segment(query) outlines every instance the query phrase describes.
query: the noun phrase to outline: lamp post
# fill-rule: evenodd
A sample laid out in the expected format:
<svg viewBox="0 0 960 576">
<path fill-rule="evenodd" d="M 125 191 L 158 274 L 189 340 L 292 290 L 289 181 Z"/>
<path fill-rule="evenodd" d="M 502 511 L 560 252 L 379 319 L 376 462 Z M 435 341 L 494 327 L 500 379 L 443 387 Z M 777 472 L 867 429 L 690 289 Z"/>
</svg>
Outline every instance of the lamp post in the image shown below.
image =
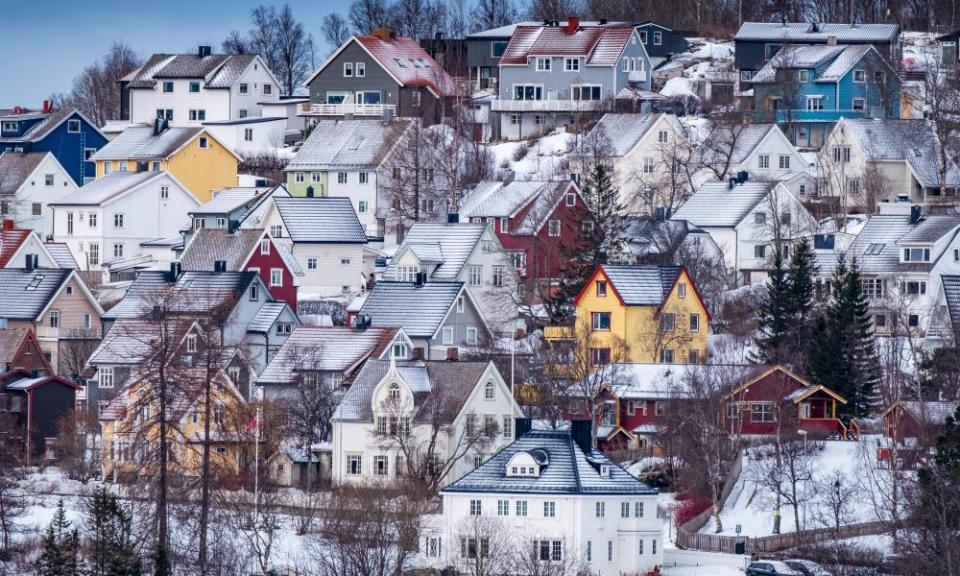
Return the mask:
<svg viewBox="0 0 960 576">
<path fill-rule="evenodd" d="M 803 439 L 803 450 L 805 456 L 807 452 L 807 443 L 808 431 L 803 429 L 799 429 L 798 433 Z M 803 528 L 806 529 L 807 509 L 806 502 L 804 502 L 802 511 L 803 517 Z"/>
</svg>

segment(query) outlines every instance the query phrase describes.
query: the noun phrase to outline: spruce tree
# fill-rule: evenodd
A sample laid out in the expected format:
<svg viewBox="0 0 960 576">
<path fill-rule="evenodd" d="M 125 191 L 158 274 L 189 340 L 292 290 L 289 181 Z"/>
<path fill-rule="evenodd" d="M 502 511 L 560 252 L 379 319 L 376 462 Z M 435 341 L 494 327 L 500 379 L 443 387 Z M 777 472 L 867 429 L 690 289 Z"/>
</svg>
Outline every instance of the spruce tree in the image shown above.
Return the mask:
<svg viewBox="0 0 960 576">
<path fill-rule="evenodd" d="M 913 529 L 915 537 L 911 538 L 909 561 L 917 574 L 956 574 L 960 560 L 957 555 L 960 545 L 960 405 L 953 414 L 947 418 L 942 433 L 936 441 L 935 455 L 932 461 L 918 470 L 919 504 L 913 515 L 916 523 Z"/>
<path fill-rule="evenodd" d="M 808 240 L 804 239 L 796 244 L 787 270 L 785 315 L 787 320 L 787 345 L 780 360 L 794 370 L 801 371 L 806 367 L 806 351 L 815 317 L 816 311 L 814 289 L 814 278 L 817 273 L 814 253 Z"/>
<path fill-rule="evenodd" d="M 43 550 L 37 564 L 37 576 L 79 576 L 78 537 L 76 530 L 71 528 L 71 524 L 66 518 L 63 500 L 58 501 L 57 509 L 44 537 L 42 542 Z"/>
<path fill-rule="evenodd" d="M 755 363 L 768 364 L 776 364 L 781 362 L 787 342 L 788 328 L 788 307 L 789 287 L 780 251 L 776 250 L 774 255 L 773 264 L 769 274 L 765 295 L 758 313 L 758 333 L 755 339 L 756 351 L 751 358 Z"/>
<path fill-rule="evenodd" d="M 879 400 L 877 388 L 880 378 L 880 368 L 876 348 L 875 336 L 869 306 L 869 301 L 863 291 L 861 277 L 856 259 L 853 259 L 847 275 L 845 285 L 845 299 L 849 308 L 850 330 L 848 345 L 849 360 L 854 389 L 853 402 L 848 399 L 847 411 L 853 416 L 860 417 L 866 416 L 876 407 Z"/>
<path fill-rule="evenodd" d="M 849 393 L 846 387 L 846 382 L 840 374 L 841 370 L 842 343 L 835 327 L 842 324 L 843 320 L 838 318 L 843 312 L 842 307 L 838 302 L 838 297 L 843 290 L 847 271 L 846 261 L 840 256 L 830 284 L 830 299 L 825 313 L 814 320 L 810 338 L 807 344 L 807 375 L 812 383 L 823 385 L 845 396 Z"/>
<path fill-rule="evenodd" d="M 105 488 L 97 489 L 86 505 L 86 517 L 88 564 L 87 576 L 138 576 L 142 574 L 142 566 L 132 537 L 132 516 L 128 507 L 124 506 L 117 496 Z"/>
</svg>

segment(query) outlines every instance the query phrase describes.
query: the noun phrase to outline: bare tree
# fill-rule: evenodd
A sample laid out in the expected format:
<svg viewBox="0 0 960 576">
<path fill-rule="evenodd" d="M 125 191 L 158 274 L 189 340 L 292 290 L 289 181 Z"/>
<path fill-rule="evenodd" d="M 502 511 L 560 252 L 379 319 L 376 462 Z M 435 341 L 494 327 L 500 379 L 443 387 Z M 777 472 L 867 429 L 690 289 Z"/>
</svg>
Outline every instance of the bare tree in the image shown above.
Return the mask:
<svg viewBox="0 0 960 576">
<path fill-rule="evenodd" d="M 516 13 L 512 0 L 478 0 L 475 5 L 472 15 L 472 20 L 474 24 L 474 29 L 470 32 L 489 29 L 507 25 L 515 21 L 516 17 Z"/>
<path fill-rule="evenodd" d="M 322 26 L 324 38 L 329 45 L 335 50 L 347 41 L 351 35 L 349 25 L 346 20 L 339 13 L 333 12 L 324 17 Z"/>
<path fill-rule="evenodd" d="M 9 413 L 0 414 L 0 428 L 4 433 L 5 441 L 0 442 L 0 545 L 4 555 L 10 551 L 13 537 L 20 531 L 17 520 L 27 511 L 27 500 L 20 486 L 20 481 L 25 475 L 23 467 L 24 463 L 21 452 L 9 438 L 20 433 L 18 425 Z"/>
<path fill-rule="evenodd" d="M 245 36 L 237 31 L 231 31 L 221 45 L 229 53 L 253 53 L 260 56 L 281 81 L 280 89 L 284 95 L 291 96 L 302 81 L 312 70 L 315 59 L 314 47 L 312 37 L 294 16 L 288 3 L 278 9 L 273 6 L 261 5 L 251 10 L 251 27 Z"/>
<path fill-rule="evenodd" d="M 580 0 L 531 0 L 527 10 L 527 14 L 530 19 L 535 20 L 551 19 L 555 20 L 572 16 L 580 16 L 585 14 L 586 8 Z"/>
<path fill-rule="evenodd" d="M 120 79 L 138 67 L 143 62 L 130 45 L 121 41 L 112 44 L 108 52 L 101 60 L 87 67 L 74 79 L 72 89 L 61 105 L 75 107 L 85 114 L 96 126 L 104 126 L 108 120 L 120 118 L 120 92 L 117 88 Z"/>
<path fill-rule="evenodd" d="M 467 576 L 493 576 L 505 573 L 514 568 L 511 555 L 516 553 L 514 544 L 511 540 L 510 533 L 496 518 L 485 516 L 472 516 L 460 522 L 456 529 L 456 535 L 460 542 L 452 542 L 447 547 L 447 559 L 450 566 L 454 567 L 457 573 Z"/>
<path fill-rule="evenodd" d="M 382 28 L 388 26 L 390 22 L 390 13 L 387 0 L 352 0 L 349 10 L 349 19 L 352 27 L 358 34 L 368 34 L 378 28 Z"/>
<path fill-rule="evenodd" d="M 740 114 L 730 112 L 713 117 L 708 131 L 703 140 L 697 148 L 694 158 L 697 166 L 711 173 L 717 180 L 725 181 L 732 175 L 732 171 L 736 166 L 743 142 L 744 134 L 748 125 L 743 122 Z"/>
<path fill-rule="evenodd" d="M 816 500 L 820 503 L 817 520 L 824 525 L 834 529 L 839 540 L 841 527 L 851 522 L 853 509 L 859 495 L 858 486 L 840 470 L 836 470 L 831 474 L 818 479 L 815 484 Z"/>
<path fill-rule="evenodd" d="M 757 461 L 752 469 L 754 473 L 752 480 L 759 486 L 765 489 L 765 494 L 768 499 L 772 496 L 778 513 L 781 505 L 793 507 L 795 531 L 803 530 L 805 524 L 801 523 L 801 507 L 805 507 L 814 497 L 812 454 L 823 447 L 817 442 L 810 442 L 796 438 L 788 438 L 775 444 L 772 451 L 761 449 L 754 450 Z M 775 516 L 775 533 L 779 533 L 778 516 Z"/>
</svg>

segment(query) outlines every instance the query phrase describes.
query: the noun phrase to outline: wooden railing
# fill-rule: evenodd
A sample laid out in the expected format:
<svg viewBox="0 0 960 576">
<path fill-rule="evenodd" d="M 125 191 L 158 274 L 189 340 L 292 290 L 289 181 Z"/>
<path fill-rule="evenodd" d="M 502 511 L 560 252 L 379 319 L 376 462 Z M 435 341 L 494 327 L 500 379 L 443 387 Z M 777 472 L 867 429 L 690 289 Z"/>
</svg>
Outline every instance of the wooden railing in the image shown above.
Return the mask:
<svg viewBox="0 0 960 576">
<path fill-rule="evenodd" d="M 733 553 L 737 551 L 737 544 L 743 544 L 743 554 L 765 554 L 814 544 L 827 540 L 836 540 L 868 535 L 884 534 L 890 530 L 890 524 L 883 521 L 844 525 L 839 528 L 823 528 L 761 537 L 733 536 L 711 534 L 691 533 L 682 529 L 678 530 L 676 543 L 678 547 L 706 551 Z"/>
</svg>

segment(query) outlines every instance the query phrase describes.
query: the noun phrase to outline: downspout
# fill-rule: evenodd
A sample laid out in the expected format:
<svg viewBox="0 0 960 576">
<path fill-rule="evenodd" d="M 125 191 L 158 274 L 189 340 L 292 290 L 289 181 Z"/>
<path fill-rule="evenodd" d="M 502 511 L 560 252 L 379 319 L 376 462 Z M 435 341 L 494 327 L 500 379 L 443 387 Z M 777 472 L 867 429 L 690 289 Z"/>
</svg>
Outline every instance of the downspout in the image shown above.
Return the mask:
<svg viewBox="0 0 960 576">
<path fill-rule="evenodd" d="M 27 390 L 27 420 L 26 439 L 27 461 L 27 465 L 28 467 L 32 465 L 32 411 L 33 407 L 32 398 L 32 390 Z"/>
</svg>

